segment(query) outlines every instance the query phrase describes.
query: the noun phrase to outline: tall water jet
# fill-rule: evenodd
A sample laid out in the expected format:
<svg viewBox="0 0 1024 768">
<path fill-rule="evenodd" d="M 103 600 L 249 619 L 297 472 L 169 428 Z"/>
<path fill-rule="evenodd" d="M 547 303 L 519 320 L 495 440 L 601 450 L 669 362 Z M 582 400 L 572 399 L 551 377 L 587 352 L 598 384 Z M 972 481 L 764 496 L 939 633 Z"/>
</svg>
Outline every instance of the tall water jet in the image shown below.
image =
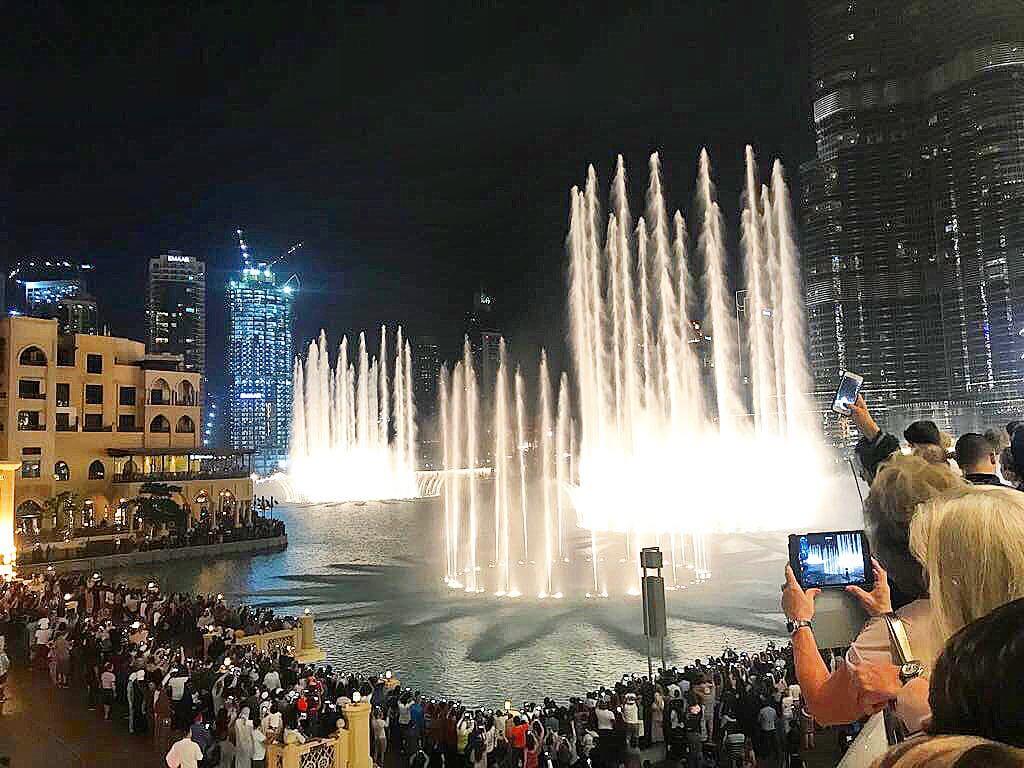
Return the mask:
<svg viewBox="0 0 1024 768">
<path fill-rule="evenodd" d="M 564 527 L 567 516 L 563 507 L 563 490 L 567 483 L 567 465 L 569 445 L 570 413 L 568 382 L 567 374 L 563 372 L 560 378 L 555 426 L 556 430 L 555 445 L 555 483 L 554 490 L 557 518 L 557 549 L 559 562 L 564 560 L 566 556 L 564 539 L 565 535 Z"/>
<path fill-rule="evenodd" d="M 553 479 L 552 467 L 554 451 L 550 378 L 546 354 L 542 349 L 539 374 L 540 402 L 539 436 L 538 443 L 540 454 L 545 554 L 544 585 L 541 590 L 541 596 L 553 595 L 554 591 L 552 581 L 552 569 L 554 558 L 554 545 L 552 531 L 553 494 L 552 483 Z"/>
<path fill-rule="evenodd" d="M 292 433 L 297 438 L 292 440 L 288 467 L 289 483 L 298 501 L 327 502 L 412 498 L 418 495 L 414 456 L 400 440 L 392 439 L 392 426 L 399 427 L 394 419 L 392 405 L 407 410 L 412 407 L 412 392 L 408 377 L 389 379 L 387 359 L 369 358 L 364 333 L 360 335 L 357 361 L 347 360 L 347 341 L 342 341 L 335 367 L 331 365 L 326 334 L 321 332 L 318 339 L 310 343 L 304 363 L 297 359 L 295 363 Z M 400 370 L 409 351 L 399 333 L 394 355 L 396 370 Z M 382 328 L 381 355 L 387 355 L 386 331 Z"/>
<path fill-rule="evenodd" d="M 645 216 L 633 227 L 634 241 L 623 237 L 631 220 L 626 191 L 624 162 L 617 160 L 611 195 L 611 212 L 602 244 L 592 223 L 595 205 L 577 190 L 572 193 L 568 239 L 574 385 L 580 423 L 577 469 L 568 489 L 578 523 L 589 530 L 622 533 L 625 558 L 632 561 L 634 550 L 661 533 L 675 532 L 681 552 L 685 536 L 692 538 L 693 565 L 705 570 L 703 534 L 715 532 L 785 528 L 817 512 L 822 490 L 815 480 L 784 481 L 802 461 L 815 462 L 823 457 L 813 422 L 804 343 L 795 333 L 803 321 L 799 306 L 800 280 L 791 223 L 786 200 L 775 206 L 774 172 L 771 211 L 764 210 L 752 152 L 748 152 L 742 228 L 742 273 L 746 279 L 750 348 L 738 349 L 736 303 L 729 281 L 725 231 L 706 150 L 699 157 L 694 229 L 697 245 L 692 266 L 686 222 L 677 210 L 669 221 L 658 155 L 650 157 Z M 709 457 L 730 455 L 738 449 L 759 457 L 747 469 L 750 476 L 742 484 L 709 466 Z M 607 356 L 597 383 L 592 273 L 606 275 L 603 295 L 597 295 Z M 740 360 L 748 360 L 756 388 L 750 413 L 743 404 Z M 608 391 L 609 413 L 603 417 L 596 406 Z M 693 273 L 701 277 L 700 303 L 695 300 Z M 595 266 L 589 254 L 599 254 L 603 262 Z M 595 186 L 588 168 L 588 190 Z"/>
<path fill-rule="evenodd" d="M 527 447 L 525 429 L 525 398 L 523 378 L 520 368 L 517 366 L 514 379 L 515 399 L 515 428 L 516 452 L 518 461 L 519 501 L 522 523 L 522 560 L 525 564 L 529 559 L 529 539 L 527 482 L 525 457 Z"/>
<path fill-rule="evenodd" d="M 705 322 L 710 324 L 710 330 L 713 338 L 712 351 L 718 418 L 721 431 L 727 434 L 735 434 L 741 425 L 744 411 L 738 391 L 737 352 L 733 313 L 735 305 L 727 286 L 724 226 L 710 174 L 710 158 L 705 148 L 700 154 L 698 174 L 698 210 L 703 218 L 699 249 L 704 259 L 706 303 Z"/>
</svg>

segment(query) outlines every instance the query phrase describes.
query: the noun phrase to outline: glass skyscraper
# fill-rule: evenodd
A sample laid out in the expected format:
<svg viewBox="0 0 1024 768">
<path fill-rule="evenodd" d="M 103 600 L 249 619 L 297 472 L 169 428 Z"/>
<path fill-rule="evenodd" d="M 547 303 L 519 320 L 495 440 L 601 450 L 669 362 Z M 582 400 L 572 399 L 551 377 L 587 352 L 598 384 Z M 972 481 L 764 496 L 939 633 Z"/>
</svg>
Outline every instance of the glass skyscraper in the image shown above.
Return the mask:
<svg viewBox="0 0 1024 768">
<path fill-rule="evenodd" d="M 228 350 L 230 378 L 226 422 L 231 448 L 254 450 L 254 470 L 266 475 L 279 468 L 288 455 L 292 401 L 292 363 L 294 355 L 292 324 L 293 286 L 287 282 L 279 283 L 271 265 L 253 261 L 239 231 L 243 260 L 242 270 L 229 282 L 227 294 L 230 331 Z"/>
<path fill-rule="evenodd" d="M 95 335 L 100 333 L 97 302 L 88 292 L 87 277 L 93 269 L 92 265 L 74 262 L 35 259 L 18 262 L 8 275 L 18 288 L 13 293 L 14 304 L 6 309 L 12 313 L 57 320 L 60 334 L 78 334 Z"/>
<path fill-rule="evenodd" d="M 840 369 L 861 373 L 874 408 L 901 412 L 901 419 L 929 415 L 948 428 L 961 429 L 995 423 L 995 415 L 1021 412 L 1024 353 L 1024 16 L 1020 0 L 846 0 L 810 3 L 813 112 L 816 158 L 802 166 L 802 232 L 812 370 L 823 407 L 832 398 Z"/>
<path fill-rule="evenodd" d="M 183 356 L 184 370 L 198 372 L 205 375 L 206 335 L 206 267 L 202 259 L 174 250 L 149 259 L 147 301 L 147 351 L 154 353 L 169 353 Z M 204 393 L 206 389 L 205 379 L 201 379 Z"/>
</svg>

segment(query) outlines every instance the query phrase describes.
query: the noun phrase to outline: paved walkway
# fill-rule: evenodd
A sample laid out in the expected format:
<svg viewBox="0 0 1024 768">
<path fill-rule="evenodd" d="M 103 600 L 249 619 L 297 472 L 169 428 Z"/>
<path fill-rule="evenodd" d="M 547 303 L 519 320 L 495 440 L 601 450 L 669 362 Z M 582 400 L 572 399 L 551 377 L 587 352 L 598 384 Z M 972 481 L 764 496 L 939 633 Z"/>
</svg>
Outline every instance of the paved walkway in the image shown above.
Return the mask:
<svg viewBox="0 0 1024 768">
<path fill-rule="evenodd" d="M 3 758 L 8 758 L 11 768 L 153 768 L 163 765 L 162 755 L 153 750 L 148 737 L 128 735 L 126 723 L 103 721 L 101 709 L 89 712 L 83 692 L 75 689 L 55 689 L 45 674 L 18 668 L 10 671 L 7 687 L 7 701 L 0 719 L 0 767 L 4 766 Z"/>
</svg>

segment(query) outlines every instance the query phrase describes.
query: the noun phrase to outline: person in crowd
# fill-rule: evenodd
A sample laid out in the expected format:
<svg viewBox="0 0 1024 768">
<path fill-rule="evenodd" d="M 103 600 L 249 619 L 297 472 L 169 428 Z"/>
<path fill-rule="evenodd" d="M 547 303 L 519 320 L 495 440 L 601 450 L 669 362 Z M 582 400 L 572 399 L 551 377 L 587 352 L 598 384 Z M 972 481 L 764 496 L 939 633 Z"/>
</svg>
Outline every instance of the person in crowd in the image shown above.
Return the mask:
<svg viewBox="0 0 1024 768">
<path fill-rule="evenodd" d="M 1024 497 L 1014 489 L 966 487 L 949 491 L 925 504 L 911 522 L 911 547 L 916 557 L 925 564 L 930 591 L 935 641 L 940 647 L 961 628 L 1005 604 L 1024 596 Z M 865 712 L 877 711 L 893 699 L 905 695 L 920 696 L 920 685 L 910 688 L 901 677 L 901 669 L 889 662 L 868 662 L 853 676 L 858 698 Z M 878 607 L 884 612 L 888 609 L 883 596 L 879 596 Z"/>
<path fill-rule="evenodd" d="M 6 685 L 11 663 L 6 651 L 6 638 L 0 633 L 0 716 L 2 716 L 6 699 Z"/>
<path fill-rule="evenodd" d="M 181 738 L 172 745 L 166 756 L 165 761 L 168 768 L 197 768 L 203 759 L 203 755 L 200 747 L 190 736 L 191 725 L 181 728 Z"/>
<path fill-rule="evenodd" d="M 865 529 L 876 558 L 874 565 L 874 587 L 871 594 L 853 586 L 848 590 L 857 596 L 871 617 L 879 617 L 891 610 L 890 580 L 906 602 L 897 613 L 906 627 L 911 646 L 926 664 L 933 658 L 931 612 L 922 565 L 911 552 L 909 544 L 911 519 L 920 504 L 948 490 L 965 486 L 964 482 L 945 464 L 932 464 L 917 456 L 899 454 L 888 459 L 878 471 L 865 504 Z M 783 594 L 783 610 L 791 624 L 798 682 L 808 710 L 818 722 L 828 725 L 855 722 L 865 713 L 864 703 L 859 701 L 855 677 L 865 661 L 893 662 L 886 622 L 876 618 L 869 622 L 854 641 L 843 664 L 830 671 L 819 653 L 810 624 L 814 616 L 814 600 L 820 589 L 803 590 L 788 563 L 785 569 L 786 584 Z M 911 733 L 919 731 L 928 712 L 925 681 L 916 681 L 914 686 L 897 697 L 897 711 Z"/>
<path fill-rule="evenodd" d="M 894 747 L 872 764 L 872 768 L 1024 768 L 1024 751 L 974 736 L 944 736 L 936 738 L 918 737 L 904 742 Z"/>
<path fill-rule="evenodd" d="M 998 454 L 991 441 L 981 434 L 975 433 L 965 433 L 959 437 L 955 445 L 954 457 L 963 474 L 965 480 L 974 485 L 983 485 L 1000 486 L 1004 485 L 997 473 L 998 461 Z"/>
<path fill-rule="evenodd" d="M 1021 488 L 1022 477 L 1017 471 L 1014 460 L 1012 450 L 1009 446 L 1002 449 L 999 455 L 999 463 L 1000 471 L 1005 483 L 1010 486 L 1016 488 Z"/>
<path fill-rule="evenodd" d="M 248 706 L 242 706 L 234 725 L 235 735 L 235 768 L 252 768 L 252 762 L 254 747 L 253 724 L 250 717 L 250 710 Z"/>
<path fill-rule="evenodd" d="M 929 420 L 920 420 L 911 423 L 904 431 L 904 438 L 907 442 L 913 455 L 919 456 L 930 463 L 941 464 L 947 462 L 949 450 L 952 446 L 951 437 L 942 433 L 934 422 Z"/>
<path fill-rule="evenodd" d="M 997 608 L 963 627 L 951 637 L 937 660 L 931 676 L 929 698 L 932 715 L 927 731 L 933 734 L 954 734 L 980 736 L 1024 749 L 1024 648 L 1024 598 L 1019 598 Z"/>
</svg>

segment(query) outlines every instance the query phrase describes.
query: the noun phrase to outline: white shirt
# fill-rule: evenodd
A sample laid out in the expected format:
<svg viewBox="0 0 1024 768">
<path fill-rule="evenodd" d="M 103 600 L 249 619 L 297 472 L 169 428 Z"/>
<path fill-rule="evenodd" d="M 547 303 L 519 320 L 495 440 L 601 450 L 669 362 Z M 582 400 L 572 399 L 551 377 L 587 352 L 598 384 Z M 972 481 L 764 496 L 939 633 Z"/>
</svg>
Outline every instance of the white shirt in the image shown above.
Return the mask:
<svg viewBox="0 0 1024 768">
<path fill-rule="evenodd" d="M 758 712 L 758 722 L 761 730 L 767 732 L 774 731 L 776 726 L 777 714 L 774 708 L 769 706 L 765 706 Z"/>
<path fill-rule="evenodd" d="M 202 752 L 198 744 L 187 736 L 173 744 L 166 756 L 166 765 L 170 768 L 198 768 L 198 763 L 203 757 Z"/>
<path fill-rule="evenodd" d="M 599 730 L 610 730 L 614 728 L 615 717 L 614 713 L 606 709 L 596 709 L 595 714 L 597 725 Z"/>
<path fill-rule="evenodd" d="M 185 686 L 189 678 L 185 676 L 176 677 L 170 678 L 168 682 L 171 688 L 171 697 L 173 701 L 180 701 L 183 696 Z"/>
<path fill-rule="evenodd" d="M 253 744 L 253 753 L 252 757 L 254 761 L 264 760 L 266 756 L 266 751 L 265 744 L 266 738 L 262 730 L 262 729 L 257 728 L 252 730 Z"/>
<path fill-rule="evenodd" d="M 263 686 L 270 691 L 273 691 L 281 687 L 281 683 L 279 673 L 275 670 L 270 670 L 265 674 L 263 681 Z"/>
</svg>

